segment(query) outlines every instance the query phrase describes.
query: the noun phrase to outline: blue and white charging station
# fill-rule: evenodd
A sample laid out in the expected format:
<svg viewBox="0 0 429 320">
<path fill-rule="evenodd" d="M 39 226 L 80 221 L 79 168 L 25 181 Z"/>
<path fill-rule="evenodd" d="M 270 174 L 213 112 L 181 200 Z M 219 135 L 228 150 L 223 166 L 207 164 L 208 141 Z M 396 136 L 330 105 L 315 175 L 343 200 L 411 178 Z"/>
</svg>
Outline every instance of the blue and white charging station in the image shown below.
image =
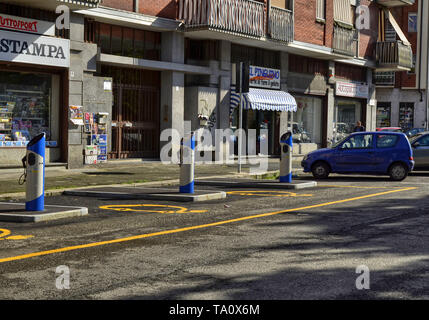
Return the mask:
<svg viewBox="0 0 429 320">
<path fill-rule="evenodd" d="M 194 181 L 195 159 L 195 139 L 194 132 L 187 135 L 181 140 L 180 157 L 180 193 L 185 193 L 194 194 Z"/>
<path fill-rule="evenodd" d="M 27 146 L 27 151 L 26 156 L 23 160 L 26 167 L 26 211 L 44 211 L 44 191 L 45 169 L 45 134 L 43 133 L 32 139 Z"/>
<path fill-rule="evenodd" d="M 287 183 L 292 183 L 292 154 L 293 146 L 292 133 L 288 132 L 283 134 L 280 140 L 281 147 L 281 151 L 280 174 L 280 182 Z"/>
</svg>

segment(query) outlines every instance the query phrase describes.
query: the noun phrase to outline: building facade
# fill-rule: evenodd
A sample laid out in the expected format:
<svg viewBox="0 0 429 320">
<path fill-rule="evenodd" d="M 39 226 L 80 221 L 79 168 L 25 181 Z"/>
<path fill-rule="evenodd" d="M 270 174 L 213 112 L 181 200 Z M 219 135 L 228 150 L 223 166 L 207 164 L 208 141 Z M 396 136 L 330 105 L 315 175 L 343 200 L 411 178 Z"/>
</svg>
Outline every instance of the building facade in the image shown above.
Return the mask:
<svg viewBox="0 0 429 320">
<path fill-rule="evenodd" d="M 398 10 L 406 10 L 413 1 L 325 0 L 306 1 L 302 0 L 163 0 L 157 1 L 123 0 L 39 1 L 11 0 L 0 2 L 1 23 L 0 28 L 0 119 L 0 158 L 3 165 L 18 165 L 25 152 L 25 143 L 38 132 L 46 132 L 48 161 L 64 163 L 71 169 L 97 160 L 103 162 L 110 159 L 143 158 L 157 159 L 168 141 L 161 141 L 160 136 L 164 129 L 175 129 L 181 134 L 189 130 L 238 128 L 238 109 L 234 99 L 236 95 L 236 67 L 241 62 L 250 63 L 251 89 L 243 115 L 243 128 L 248 129 L 269 129 L 269 154 L 279 155 L 279 137 L 287 130 L 292 131 L 296 146 L 294 152 L 300 154 L 331 144 L 351 132 L 357 121 L 362 121 L 369 130 L 376 130 L 377 104 L 374 71 L 411 70 L 409 59 L 413 48 L 399 40 L 386 43 L 382 27 L 384 17 Z M 295 113 L 253 101 L 252 92 L 261 92 L 267 96 L 291 95 L 298 106 Z M 70 29 L 58 29 L 55 25 L 59 15 L 56 11 L 57 5 L 70 5 Z M 258 71 L 274 75 L 269 83 L 258 80 Z M 226 150 L 232 141 L 222 141 Z M 26 43 L 30 48 L 17 47 L 19 43 Z M 191 128 L 185 128 L 185 121 L 191 122 Z M 179 145 L 173 145 L 173 153 L 178 151 Z M 35 25 L 40 26 L 38 30 L 30 29 Z"/>
<path fill-rule="evenodd" d="M 392 71 L 376 73 L 377 97 L 378 102 L 377 107 L 377 127 L 400 127 L 406 130 L 413 128 L 426 128 L 427 124 L 427 110 L 428 106 L 427 97 L 427 93 L 428 47 L 427 43 L 428 35 L 428 28 L 427 23 L 428 19 L 429 9 L 427 2 L 423 1 L 416 1 L 410 6 L 395 8 L 392 12 L 412 47 L 413 55 L 413 66 L 411 70 L 396 72 Z M 392 25 L 386 20 L 383 31 L 384 37 L 390 41 L 395 41 L 400 40 L 396 34 L 392 32 Z"/>
</svg>

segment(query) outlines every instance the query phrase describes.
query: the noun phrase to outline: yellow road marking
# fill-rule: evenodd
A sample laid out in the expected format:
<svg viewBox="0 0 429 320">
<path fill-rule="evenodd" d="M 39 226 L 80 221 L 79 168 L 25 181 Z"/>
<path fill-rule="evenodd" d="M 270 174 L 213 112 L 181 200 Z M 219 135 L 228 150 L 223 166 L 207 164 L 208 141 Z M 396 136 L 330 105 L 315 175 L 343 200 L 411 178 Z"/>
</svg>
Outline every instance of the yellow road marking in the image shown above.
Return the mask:
<svg viewBox="0 0 429 320">
<path fill-rule="evenodd" d="M 268 196 L 277 197 L 311 197 L 314 195 L 310 194 L 298 194 L 293 192 L 279 191 L 260 190 L 256 191 L 250 190 L 252 191 L 246 190 L 242 190 L 244 191 L 234 191 L 228 192 L 226 193 L 231 195 L 252 196 L 263 196 L 270 197 Z"/>
<path fill-rule="evenodd" d="M 9 236 L 11 233 L 11 231 L 7 229 L 0 229 L 0 240 L 23 240 L 34 237 L 30 235 L 25 236 L 23 235 Z"/>
<path fill-rule="evenodd" d="M 173 234 L 188 231 L 218 226 L 238 222 L 277 215 L 285 213 L 305 210 L 323 207 L 365 199 L 401 192 L 402 192 L 418 189 L 414 187 L 411 187 L 402 189 L 384 192 L 363 196 L 330 202 L 303 207 L 260 214 L 244 217 L 212 223 L 176 229 L 163 231 L 147 234 L 133 236 L 105 241 L 73 246 L 50 250 L 26 254 L 13 257 L 4 258 L 0 259 L 0 263 L 2 263 L 20 260 L 41 256 L 88 248 L 96 247 L 106 245 L 126 242 L 148 238 L 164 235 Z"/>
<path fill-rule="evenodd" d="M 199 213 L 204 213 L 208 210 L 189 210 L 185 207 L 165 205 L 147 204 L 136 204 L 134 205 L 111 205 L 101 206 L 98 208 L 105 210 L 113 210 L 123 212 L 142 212 L 151 213 L 170 214 Z M 148 208 L 163 208 L 168 210 L 163 210 L 145 209 Z M 138 209 L 140 208 L 146 208 L 144 209 Z"/>
<path fill-rule="evenodd" d="M 399 188 L 397 189 L 404 188 L 405 187 L 377 187 L 361 186 L 357 186 L 339 185 L 318 185 L 318 187 L 323 187 L 340 188 L 348 188 L 365 189 L 394 189 Z"/>
</svg>

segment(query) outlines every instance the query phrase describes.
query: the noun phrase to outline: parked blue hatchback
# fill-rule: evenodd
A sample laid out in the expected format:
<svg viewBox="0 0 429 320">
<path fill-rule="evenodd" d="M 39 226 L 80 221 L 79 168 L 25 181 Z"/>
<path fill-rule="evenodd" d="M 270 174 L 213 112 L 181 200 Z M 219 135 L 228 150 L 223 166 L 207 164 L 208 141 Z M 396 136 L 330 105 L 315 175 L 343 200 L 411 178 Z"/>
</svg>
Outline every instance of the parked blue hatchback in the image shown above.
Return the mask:
<svg viewBox="0 0 429 320">
<path fill-rule="evenodd" d="M 330 148 L 317 150 L 306 155 L 302 162 L 304 168 L 304 172 L 312 172 L 313 176 L 318 179 L 327 179 L 330 173 L 361 173 L 366 174 L 389 175 L 392 180 L 397 181 L 403 181 L 414 168 L 413 152 L 409 141 L 404 133 L 384 132 L 361 132 L 354 133 L 337 143 Z"/>
</svg>

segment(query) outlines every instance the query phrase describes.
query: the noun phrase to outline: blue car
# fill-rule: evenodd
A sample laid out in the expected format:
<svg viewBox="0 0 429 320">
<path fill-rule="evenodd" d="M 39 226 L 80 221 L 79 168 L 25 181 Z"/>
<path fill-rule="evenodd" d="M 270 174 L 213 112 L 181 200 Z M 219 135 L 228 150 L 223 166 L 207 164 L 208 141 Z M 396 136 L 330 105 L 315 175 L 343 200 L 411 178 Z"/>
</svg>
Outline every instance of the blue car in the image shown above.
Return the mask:
<svg viewBox="0 0 429 320">
<path fill-rule="evenodd" d="M 392 180 L 397 181 L 403 181 L 413 169 L 414 165 L 413 152 L 409 141 L 404 133 L 384 132 L 361 132 L 354 133 L 334 145 L 330 148 L 317 150 L 306 155 L 302 162 L 302 166 L 305 172 L 311 172 L 316 179 L 327 179 L 330 173 L 355 173 L 385 175 L 389 175 Z"/>
</svg>

